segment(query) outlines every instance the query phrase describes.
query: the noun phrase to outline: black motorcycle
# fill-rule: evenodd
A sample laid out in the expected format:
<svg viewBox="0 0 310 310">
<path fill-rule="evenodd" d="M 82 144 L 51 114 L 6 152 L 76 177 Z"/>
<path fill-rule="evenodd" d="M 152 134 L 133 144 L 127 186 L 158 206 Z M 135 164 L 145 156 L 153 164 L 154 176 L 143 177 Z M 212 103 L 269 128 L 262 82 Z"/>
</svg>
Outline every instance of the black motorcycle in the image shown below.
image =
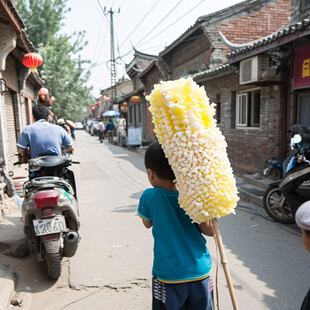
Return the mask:
<svg viewBox="0 0 310 310">
<path fill-rule="evenodd" d="M 283 163 L 282 168 L 282 172 L 283 176 L 281 180 L 271 183 L 265 192 L 263 199 L 264 206 L 269 216 L 276 221 L 282 223 L 294 223 L 295 214 L 299 206 L 306 201 L 310 199 L 310 129 L 302 125 L 294 125 L 291 129 L 292 138 L 291 139 L 291 151 Z"/>
</svg>

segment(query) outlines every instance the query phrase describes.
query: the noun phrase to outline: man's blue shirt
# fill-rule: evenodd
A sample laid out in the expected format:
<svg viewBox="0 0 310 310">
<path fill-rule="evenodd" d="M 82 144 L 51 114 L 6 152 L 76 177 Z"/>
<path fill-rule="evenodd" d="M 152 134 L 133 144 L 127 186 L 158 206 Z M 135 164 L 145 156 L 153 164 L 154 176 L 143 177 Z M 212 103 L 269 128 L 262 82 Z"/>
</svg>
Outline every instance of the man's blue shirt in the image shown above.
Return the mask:
<svg viewBox="0 0 310 310">
<path fill-rule="evenodd" d="M 47 155 L 54 155 L 61 156 L 61 146 L 70 147 L 73 143 L 68 133 L 61 127 L 57 125 L 48 123 L 44 120 L 40 120 L 26 127 L 21 134 L 18 142 L 17 147 L 24 149 L 30 148 L 30 158 L 34 158 L 38 156 Z"/>
<path fill-rule="evenodd" d="M 138 210 L 138 214 L 143 218 L 152 220 L 153 226 L 152 231 L 154 239 L 154 256 L 153 269 L 152 273 L 161 281 L 169 283 L 186 282 L 201 279 L 207 276 L 211 270 L 211 258 L 206 246 L 206 241 L 200 232 L 196 224 L 192 223 L 189 217 L 179 205 L 178 200 L 178 191 L 168 191 L 162 188 L 151 188 L 144 191 L 140 199 Z"/>
</svg>

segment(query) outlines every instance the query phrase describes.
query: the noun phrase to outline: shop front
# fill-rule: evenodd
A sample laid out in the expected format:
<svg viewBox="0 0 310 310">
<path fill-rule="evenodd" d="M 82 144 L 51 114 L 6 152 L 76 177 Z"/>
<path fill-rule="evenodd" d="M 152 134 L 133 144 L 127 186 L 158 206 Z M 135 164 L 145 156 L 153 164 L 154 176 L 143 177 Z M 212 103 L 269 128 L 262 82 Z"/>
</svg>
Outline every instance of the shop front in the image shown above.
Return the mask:
<svg viewBox="0 0 310 310">
<path fill-rule="evenodd" d="M 295 108 L 294 119 L 295 123 L 301 124 L 310 127 L 310 44 L 296 48 L 294 58 L 294 76 L 293 80 L 295 103 Z"/>
</svg>

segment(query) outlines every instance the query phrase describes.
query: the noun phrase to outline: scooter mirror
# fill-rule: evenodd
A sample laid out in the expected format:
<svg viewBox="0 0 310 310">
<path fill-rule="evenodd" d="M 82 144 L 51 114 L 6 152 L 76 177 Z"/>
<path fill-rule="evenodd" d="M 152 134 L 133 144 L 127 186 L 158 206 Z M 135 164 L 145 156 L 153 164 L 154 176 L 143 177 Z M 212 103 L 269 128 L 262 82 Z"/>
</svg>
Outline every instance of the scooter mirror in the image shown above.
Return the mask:
<svg viewBox="0 0 310 310">
<path fill-rule="evenodd" d="M 298 134 L 295 134 L 293 138 L 293 141 L 295 144 L 301 142 L 302 141 L 302 137 Z"/>
</svg>

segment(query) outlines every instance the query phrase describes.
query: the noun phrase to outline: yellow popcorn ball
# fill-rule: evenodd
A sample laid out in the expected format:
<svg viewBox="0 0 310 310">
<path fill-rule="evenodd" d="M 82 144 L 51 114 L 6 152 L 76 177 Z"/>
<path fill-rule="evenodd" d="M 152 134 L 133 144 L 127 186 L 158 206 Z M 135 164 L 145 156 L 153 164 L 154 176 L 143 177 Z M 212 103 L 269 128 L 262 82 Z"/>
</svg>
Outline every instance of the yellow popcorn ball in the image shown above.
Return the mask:
<svg viewBox="0 0 310 310">
<path fill-rule="evenodd" d="M 178 80 L 162 82 L 154 86 L 154 90 L 146 98 L 151 104 L 149 109 L 152 113 L 155 133 L 175 174 L 179 195 L 179 204 L 191 218 L 193 222 L 201 223 L 213 218 L 218 218 L 233 213 L 238 200 L 238 194 L 234 175 L 226 151 L 227 145 L 223 135 L 217 127 L 214 117 L 215 111 L 214 104 L 210 104 L 204 88 L 199 86 L 190 78 L 182 78 Z"/>
</svg>

